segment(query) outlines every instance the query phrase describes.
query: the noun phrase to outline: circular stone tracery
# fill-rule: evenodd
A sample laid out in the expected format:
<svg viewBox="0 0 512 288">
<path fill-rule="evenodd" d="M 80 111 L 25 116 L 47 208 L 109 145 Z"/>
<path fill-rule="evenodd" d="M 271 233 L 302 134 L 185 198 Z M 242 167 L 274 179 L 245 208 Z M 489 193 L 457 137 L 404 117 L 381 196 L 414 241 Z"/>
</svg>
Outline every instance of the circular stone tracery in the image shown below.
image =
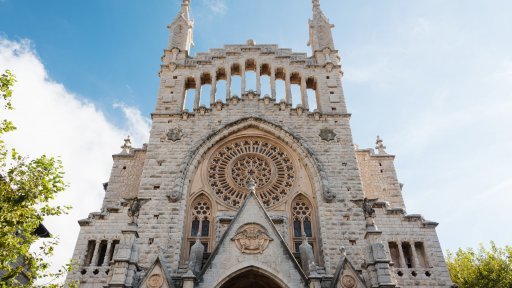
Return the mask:
<svg viewBox="0 0 512 288">
<path fill-rule="evenodd" d="M 248 179 L 252 177 L 256 183 L 256 193 L 258 197 L 266 207 L 270 207 L 279 204 L 285 199 L 295 180 L 295 170 L 291 160 L 288 155 L 281 148 L 262 139 L 241 139 L 229 142 L 215 151 L 208 166 L 208 181 L 213 191 L 217 198 L 227 205 L 234 208 L 239 207 L 248 194 L 247 183 Z"/>
</svg>

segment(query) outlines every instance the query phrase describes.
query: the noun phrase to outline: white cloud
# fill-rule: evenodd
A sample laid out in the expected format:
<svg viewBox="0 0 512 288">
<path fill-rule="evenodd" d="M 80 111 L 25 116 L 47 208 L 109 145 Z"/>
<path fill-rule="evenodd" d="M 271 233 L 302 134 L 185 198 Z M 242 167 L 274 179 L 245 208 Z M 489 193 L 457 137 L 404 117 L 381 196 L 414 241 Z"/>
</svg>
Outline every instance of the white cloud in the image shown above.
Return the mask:
<svg viewBox="0 0 512 288">
<path fill-rule="evenodd" d="M 225 2 L 225 0 L 203 0 L 204 4 L 213 12 L 219 14 L 224 14 L 227 10 L 227 6 Z"/>
<path fill-rule="evenodd" d="M 149 133 L 151 126 L 151 121 L 147 118 L 142 115 L 140 110 L 134 107 L 128 106 L 122 103 L 115 103 L 114 107 L 122 110 L 127 121 L 127 127 L 129 135 L 133 136 L 134 143 L 146 143 L 149 138 Z"/>
<path fill-rule="evenodd" d="M 53 235 L 60 235 L 61 243 L 57 248 L 51 263 L 57 268 L 68 262 L 71 257 L 79 230 L 77 220 L 87 217 L 88 213 L 99 210 L 104 195 L 101 183 L 108 180 L 112 163 L 110 155 L 119 152 L 124 137 L 128 134 L 132 135 L 137 145 L 148 141 L 148 120 L 143 117 L 137 109 L 123 104 L 117 104 L 124 112 L 128 122 L 127 129 L 121 128 L 109 122 L 103 114 L 95 105 L 69 91 L 62 85 L 49 78 L 48 74 L 29 41 L 11 41 L 0 37 L 0 72 L 9 69 L 16 75 L 17 81 L 14 87 L 14 97 L 13 102 L 15 110 L 1 116 L 13 120 L 18 130 L 7 135 L 6 142 L 11 147 L 16 147 L 20 153 L 35 157 L 43 154 L 61 157 L 66 173 L 65 179 L 70 185 L 69 189 L 58 198 L 56 202 L 72 205 L 73 209 L 69 215 L 47 219 L 44 223 Z"/>
</svg>

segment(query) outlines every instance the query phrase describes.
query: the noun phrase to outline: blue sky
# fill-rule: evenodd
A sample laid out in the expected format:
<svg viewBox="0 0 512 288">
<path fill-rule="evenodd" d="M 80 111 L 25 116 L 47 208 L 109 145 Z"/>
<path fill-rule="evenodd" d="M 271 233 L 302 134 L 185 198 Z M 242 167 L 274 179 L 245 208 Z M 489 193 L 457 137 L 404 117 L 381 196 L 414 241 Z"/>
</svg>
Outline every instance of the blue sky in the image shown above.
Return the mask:
<svg viewBox="0 0 512 288">
<path fill-rule="evenodd" d="M 512 139 L 512 2 L 507 0 L 435 0 L 421 1 L 399 0 L 378 1 L 343 0 L 321 0 L 322 8 L 334 25 L 335 44 L 341 55 L 345 74 L 344 87 L 349 111 L 353 113 L 352 128 L 355 142 L 362 147 L 373 147 L 376 135 L 383 137 L 389 153 L 395 154 L 399 180 L 404 183 L 404 195 L 409 213 L 422 213 L 427 219 L 440 222 L 438 232 L 443 248 L 452 250 L 494 240 L 500 245 L 510 244 L 512 233 L 508 203 L 512 200 L 512 177 L 509 152 Z M 45 152 L 63 156 L 72 186 L 65 196 L 76 208 L 66 223 L 76 226 L 76 219 L 86 217 L 88 212 L 98 209 L 102 198 L 101 183 L 107 180 L 110 167 L 110 154 L 118 152 L 124 134 L 130 133 L 138 146 L 147 138 L 148 117 L 154 107 L 158 85 L 160 58 L 168 40 L 167 24 L 175 17 L 180 1 L 101 0 L 73 1 L 0 0 L 0 69 L 11 68 L 19 77 L 17 110 L 13 115 L 21 131 L 12 137 L 12 142 L 35 154 Z M 269 43 L 309 53 L 307 20 L 311 13 L 310 0 L 192 0 L 192 14 L 196 21 L 194 53 L 229 44 L 243 43 L 250 38 L 261 44 Z M 58 257 L 69 257 L 76 238 L 74 234 L 63 240 L 65 248 Z M 37 146 L 30 140 L 47 125 L 55 125 L 56 129 L 39 134 Z"/>
</svg>

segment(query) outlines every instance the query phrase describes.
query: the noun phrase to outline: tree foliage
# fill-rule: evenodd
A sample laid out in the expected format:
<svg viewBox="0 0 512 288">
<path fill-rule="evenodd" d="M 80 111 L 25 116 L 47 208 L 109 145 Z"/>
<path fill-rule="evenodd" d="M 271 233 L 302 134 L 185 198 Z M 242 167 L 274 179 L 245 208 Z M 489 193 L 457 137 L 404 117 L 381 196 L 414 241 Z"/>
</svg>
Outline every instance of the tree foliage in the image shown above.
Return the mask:
<svg viewBox="0 0 512 288">
<path fill-rule="evenodd" d="M 460 249 L 454 254 L 448 251 L 447 264 L 453 282 L 457 284 L 460 288 L 512 288 L 512 246 L 506 246 L 502 248 L 497 247 L 494 242 L 491 241 L 489 249 L 486 249 L 481 243 L 478 251 L 470 248 L 466 250 Z"/>
<path fill-rule="evenodd" d="M 37 249 L 29 249 L 38 240 L 38 236 L 34 233 L 45 217 L 60 215 L 66 212 L 70 207 L 51 205 L 50 203 L 57 194 L 65 190 L 66 186 L 63 177 L 63 168 L 60 160 L 55 158 L 44 155 L 34 159 L 30 159 L 21 155 L 13 148 L 8 148 L 3 138 L 5 134 L 16 129 L 12 122 L 6 119 L 1 119 L 0 126 L 0 272 L 0 287 L 32 287 L 37 279 L 54 279 L 65 274 L 68 266 L 56 273 L 49 272 L 48 256 L 52 255 L 59 239 L 53 238 L 43 241 Z M 12 87 L 16 80 L 12 73 L 7 70 L 0 77 L 0 112 L 13 109 L 12 100 Z M 18 283 L 18 277 L 23 274 L 29 279 L 27 284 Z M 57 284 L 42 284 L 48 287 L 57 287 Z"/>
</svg>

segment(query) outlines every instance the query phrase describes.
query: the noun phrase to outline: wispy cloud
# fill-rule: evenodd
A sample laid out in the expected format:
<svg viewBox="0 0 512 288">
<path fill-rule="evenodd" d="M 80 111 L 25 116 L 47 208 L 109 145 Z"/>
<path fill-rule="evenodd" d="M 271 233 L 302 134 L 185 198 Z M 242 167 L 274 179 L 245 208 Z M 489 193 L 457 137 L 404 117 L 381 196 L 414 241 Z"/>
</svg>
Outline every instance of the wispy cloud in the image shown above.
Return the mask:
<svg viewBox="0 0 512 288">
<path fill-rule="evenodd" d="M 143 116 L 140 110 L 135 107 L 129 106 L 123 103 L 115 103 L 114 107 L 122 110 L 124 114 L 127 123 L 126 127 L 129 133 L 133 138 L 135 143 L 138 145 L 145 143 L 149 140 L 149 133 L 151 125 L 151 120 Z"/>
<path fill-rule="evenodd" d="M 225 14 L 228 8 L 225 2 L 225 0 L 203 0 L 204 4 L 213 12 L 217 14 Z"/>
<path fill-rule="evenodd" d="M 68 262 L 71 257 L 79 230 L 76 220 L 87 217 L 88 213 L 99 210 L 104 194 L 101 183 L 108 180 L 112 163 L 110 155 L 120 152 L 121 140 L 130 133 L 137 143 L 147 142 L 148 138 L 148 122 L 136 108 L 120 104 L 116 105 L 123 111 L 126 118 L 127 127 L 120 127 L 110 122 L 94 104 L 69 91 L 61 84 L 50 79 L 45 68 L 28 40 L 12 41 L 0 37 L 0 71 L 10 68 L 18 80 L 14 87 L 13 102 L 15 109 L 1 116 L 12 120 L 19 129 L 7 135 L 6 142 L 11 147 L 16 147 L 19 152 L 34 157 L 44 154 L 58 156 L 62 159 L 66 174 L 65 177 L 70 186 L 56 201 L 60 204 L 73 205 L 73 209 L 69 215 L 50 218 L 45 220 L 45 224 L 52 234 L 60 235 L 61 242 L 55 251 L 55 257 L 50 260 L 55 269 Z"/>
</svg>

